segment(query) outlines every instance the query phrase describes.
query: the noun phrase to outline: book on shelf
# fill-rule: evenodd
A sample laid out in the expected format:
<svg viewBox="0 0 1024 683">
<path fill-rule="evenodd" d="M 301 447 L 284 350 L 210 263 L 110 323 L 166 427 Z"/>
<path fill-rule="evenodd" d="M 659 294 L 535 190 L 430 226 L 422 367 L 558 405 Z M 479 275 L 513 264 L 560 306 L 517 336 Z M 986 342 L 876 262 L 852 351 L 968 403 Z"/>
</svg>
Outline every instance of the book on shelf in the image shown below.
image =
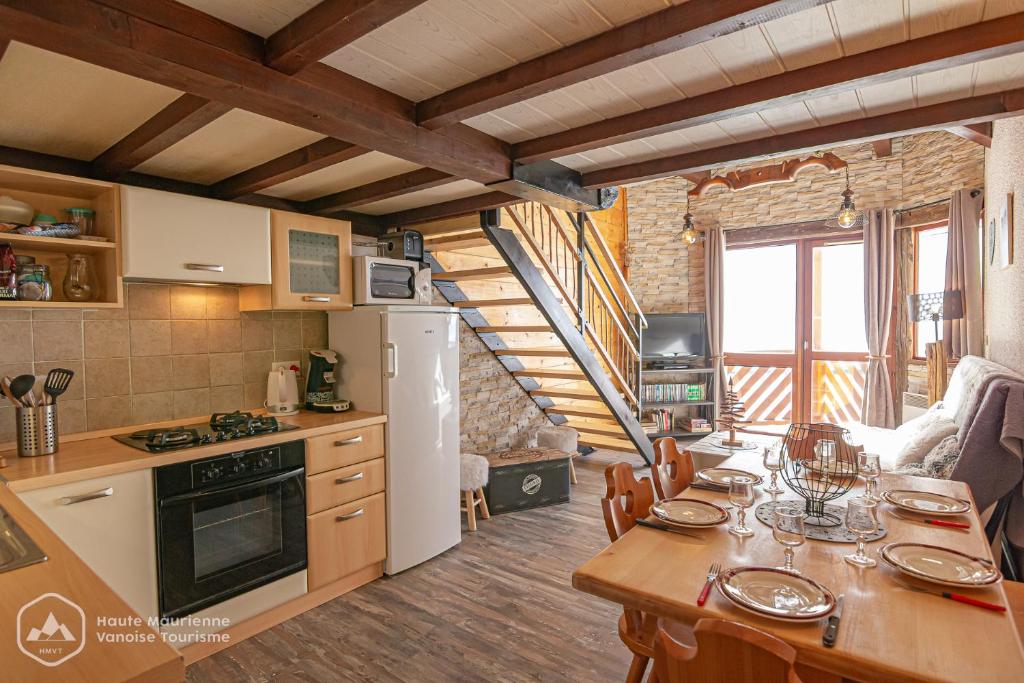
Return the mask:
<svg viewBox="0 0 1024 683">
<path fill-rule="evenodd" d="M 649 403 L 675 403 L 700 402 L 706 400 L 706 385 L 702 383 L 680 383 L 668 384 L 657 383 L 643 385 L 642 400 Z"/>
<path fill-rule="evenodd" d="M 685 431 L 696 433 L 709 433 L 713 431 L 713 428 L 711 424 L 708 420 L 701 418 L 682 418 L 678 420 L 679 426 Z"/>
</svg>

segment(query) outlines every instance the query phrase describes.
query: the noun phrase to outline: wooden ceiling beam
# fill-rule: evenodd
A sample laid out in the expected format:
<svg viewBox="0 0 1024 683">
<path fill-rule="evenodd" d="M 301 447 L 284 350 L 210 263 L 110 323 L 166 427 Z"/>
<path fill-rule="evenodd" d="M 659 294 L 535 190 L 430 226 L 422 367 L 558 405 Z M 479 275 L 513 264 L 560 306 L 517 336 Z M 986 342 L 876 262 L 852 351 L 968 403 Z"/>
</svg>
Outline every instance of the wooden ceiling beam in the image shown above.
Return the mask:
<svg viewBox="0 0 1024 683">
<path fill-rule="evenodd" d="M 765 159 L 782 154 L 801 153 L 847 145 L 976 123 L 1017 115 L 1024 112 L 1024 88 L 909 109 L 872 117 L 796 131 L 709 149 L 612 167 L 583 174 L 583 186 L 589 188 L 627 184 L 709 169 L 729 164 Z"/>
<path fill-rule="evenodd" d="M 390 177 L 307 201 L 302 205 L 306 212 L 316 214 L 328 214 L 343 209 L 351 208 L 421 190 L 432 188 L 449 183 L 458 179 L 450 174 L 430 168 L 422 168 L 410 172 Z"/>
<path fill-rule="evenodd" d="M 189 94 L 183 94 L 93 160 L 93 164 L 100 170 L 111 177 L 118 177 L 163 151 L 230 111 L 231 107 Z"/>
<path fill-rule="evenodd" d="M 872 141 L 872 145 L 874 153 L 876 159 L 886 158 L 892 155 L 892 138 L 885 138 Z"/>
<path fill-rule="evenodd" d="M 435 129 L 644 61 L 812 7 L 825 4 L 826 0 L 689 0 L 547 54 L 534 58 L 427 99 L 417 104 L 417 120 L 422 126 Z"/>
<path fill-rule="evenodd" d="M 0 59 L 1 61 L 9 45 L 10 41 L 6 39 L 0 39 Z"/>
<path fill-rule="evenodd" d="M 513 145 L 513 158 L 523 163 L 558 157 L 755 112 L 764 108 L 781 106 L 965 64 L 1024 51 L 1024 12 L 1007 16 L 833 60 L 650 108 L 610 118 Z M 679 6 L 686 9 L 692 2 Z"/>
<path fill-rule="evenodd" d="M 178 24 L 178 15 L 171 11 L 154 19 L 149 4 L 163 7 L 163 0 L 103 0 L 54 0 L 39 4 L 24 0 L 0 0 L 0 38 L 18 41 L 168 86 L 235 108 L 239 108 L 456 175 L 485 183 L 509 178 L 512 169 L 507 145 L 496 139 L 455 132 L 423 130 L 409 118 L 399 116 L 378 106 L 375 95 L 366 95 L 367 88 L 341 92 L 312 83 L 302 74 L 292 78 L 242 55 L 190 35 L 191 26 Z"/>
<path fill-rule="evenodd" d="M 264 61 L 270 67 L 287 74 L 294 74 L 423 3 L 426 0 L 324 0 L 276 32 L 267 39 Z"/>
<path fill-rule="evenodd" d="M 972 124 L 960 126 L 953 126 L 947 129 L 950 132 L 963 138 L 984 146 L 989 149 L 992 144 L 992 122 L 983 122 L 985 123 Z"/>
<path fill-rule="evenodd" d="M 483 194 L 438 203 L 383 215 L 377 217 L 378 222 L 387 227 L 398 227 L 414 225 L 444 218 L 469 214 L 523 202 L 522 198 L 501 192 L 491 192 Z"/>
<path fill-rule="evenodd" d="M 212 186 L 212 191 L 215 196 L 225 199 L 231 199 L 276 185 L 326 167 L 352 159 L 368 152 L 367 149 L 331 138 L 324 138 L 218 182 Z"/>
</svg>

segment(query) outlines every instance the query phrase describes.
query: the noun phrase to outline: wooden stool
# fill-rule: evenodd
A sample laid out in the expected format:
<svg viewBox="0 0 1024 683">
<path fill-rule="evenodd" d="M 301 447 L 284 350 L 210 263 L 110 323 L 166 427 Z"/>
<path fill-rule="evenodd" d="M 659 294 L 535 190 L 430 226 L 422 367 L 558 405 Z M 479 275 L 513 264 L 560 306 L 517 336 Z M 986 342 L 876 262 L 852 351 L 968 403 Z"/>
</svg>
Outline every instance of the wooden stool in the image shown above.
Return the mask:
<svg viewBox="0 0 1024 683">
<path fill-rule="evenodd" d="M 565 426 L 551 426 L 541 427 L 537 434 L 537 448 L 549 448 L 564 451 L 570 454 L 569 465 L 570 483 L 574 485 L 578 483 L 574 467 L 573 460 L 577 455 L 579 433 L 575 429 Z"/>
<path fill-rule="evenodd" d="M 463 493 L 465 506 L 461 509 L 467 513 L 468 531 L 477 531 L 476 516 L 476 507 L 480 506 L 480 515 L 482 519 L 489 519 L 490 515 L 483 489 L 488 482 L 489 470 L 488 460 L 483 456 L 465 453 L 460 455 L 460 488 Z"/>
</svg>

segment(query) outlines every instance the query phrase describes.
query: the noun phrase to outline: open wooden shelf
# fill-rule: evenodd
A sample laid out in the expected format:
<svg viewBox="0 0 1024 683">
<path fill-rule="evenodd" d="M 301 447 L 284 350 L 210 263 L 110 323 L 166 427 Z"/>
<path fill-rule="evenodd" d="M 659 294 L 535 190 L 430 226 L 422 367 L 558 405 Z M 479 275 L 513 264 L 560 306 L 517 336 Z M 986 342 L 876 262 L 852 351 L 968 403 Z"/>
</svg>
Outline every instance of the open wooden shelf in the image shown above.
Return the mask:
<svg viewBox="0 0 1024 683">
<path fill-rule="evenodd" d="M 0 242 L 10 243 L 16 252 L 20 249 L 31 251 L 39 251 L 63 253 L 90 253 L 103 252 L 107 250 L 116 250 L 117 246 L 114 242 L 101 242 L 71 238 L 62 238 L 24 235 L 17 233 L 0 233 Z"/>
<path fill-rule="evenodd" d="M 0 309 L 7 308 L 44 308 L 67 309 L 88 309 L 121 308 L 122 304 L 118 302 L 99 301 L 81 302 L 59 301 L 0 301 Z M 58 287 L 57 283 L 54 287 Z"/>
</svg>

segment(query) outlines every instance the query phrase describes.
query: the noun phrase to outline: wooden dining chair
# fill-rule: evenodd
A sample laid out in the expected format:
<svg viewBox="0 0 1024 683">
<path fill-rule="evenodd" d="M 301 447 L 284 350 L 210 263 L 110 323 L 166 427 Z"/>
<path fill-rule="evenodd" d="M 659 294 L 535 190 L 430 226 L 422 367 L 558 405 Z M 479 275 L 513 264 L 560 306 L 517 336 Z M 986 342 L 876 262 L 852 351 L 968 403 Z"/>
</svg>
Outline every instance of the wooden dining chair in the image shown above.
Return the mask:
<svg viewBox="0 0 1024 683">
<path fill-rule="evenodd" d="M 718 619 L 700 619 L 692 631 L 679 623 L 662 620 L 655 636 L 654 645 L 654 671 L 656 683 L 802 683 L 794 668 L 796 650 L 780 639 L 747 625 Z M 687 641 L 694 636 L 696 641 L 696 647 Z"/>
<path fill-rule="evenodd" d="M 655 488 L 659 499 L 673 498 L 687 489 L 695 476 L 695 472 L 692 455 L 688 450 L 679 451 L 675 438 L 664 437 L 657 440 L 653 443 L 654 453 L 654 463 L 652 467 L 652 472 Z"/>
<path fill-rule="evenodd" d="M 605 470 L 607 489 L 605 497 L 600 501 L 609 537 L 613 543 L 636 525 L 637 519 L 647 517 L 655 500 L 655 494 L 651 479 L 645 477 L 637 480 L 631 465 L 622 461 L 608 466 Z M 653 641 L 658 621 L 656 617 L 635 609 L 624 607 L 618 625 L 619 637 L 634 656 L 626 678 L 626 683 L 640 683 L 653 653 Z"/>
</svg>

